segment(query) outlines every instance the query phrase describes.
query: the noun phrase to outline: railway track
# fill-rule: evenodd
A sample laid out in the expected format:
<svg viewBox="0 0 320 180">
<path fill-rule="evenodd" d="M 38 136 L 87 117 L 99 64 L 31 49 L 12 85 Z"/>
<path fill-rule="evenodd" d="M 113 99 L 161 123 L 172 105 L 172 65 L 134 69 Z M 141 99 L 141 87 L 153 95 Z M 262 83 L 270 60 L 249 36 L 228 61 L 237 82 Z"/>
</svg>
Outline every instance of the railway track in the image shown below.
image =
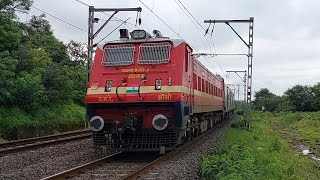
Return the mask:
<svg viewBox="0 0 320 180">
<path fill-rule="evenodd" d="M 132 153 L 118 152 L 114 154 L 97 160 L 62 172 L 45 178 L 42 180 L 65 179 L 118 179 L 129 180 L 133 179 L 135 180 L 144 175 L 148 177 L 147 179 L 162 179 L 157 172 L 146 173 L 163 162 L 172 157 L 176 155 L 190 146 L 197 141 L 201 141 L 206 136 L 227 123 L 227 121 L 224 122 L 196 137 L 172 151 L 166 154 L 161 156 L 157 154 L 141 153 Z"/>
<path fill-rule="evenodd" d="M 19 140 L 11 141 L 6 143 L 0 144 L 0 156 L 7 154 L 21 151 L 32 148 L 36 148 L 66 142 L 87 138 L 91 137 L 92 135 L 89 129 L 84 129 L 86 130 L 80 130 L 68 132 L 52 135 L 33 138 Z"/>
</svg>

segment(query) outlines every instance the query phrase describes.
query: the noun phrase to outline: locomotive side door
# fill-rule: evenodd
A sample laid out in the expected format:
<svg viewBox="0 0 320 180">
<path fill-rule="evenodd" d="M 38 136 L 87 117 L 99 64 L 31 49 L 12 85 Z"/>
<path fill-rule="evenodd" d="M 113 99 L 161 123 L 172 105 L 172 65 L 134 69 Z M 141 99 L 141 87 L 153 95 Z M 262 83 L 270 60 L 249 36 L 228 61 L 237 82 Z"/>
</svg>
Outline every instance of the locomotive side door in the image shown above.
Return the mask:
<svg viewBox="0 0 320 180">
<path fill-rule="evenodd" d="M 185 67 L 187 78 L 188 88 L 187 101 L 189 105 L 189 114 L 193 115 L 193 111 L 192 111 L 194 103 L 194 95 L 193 78 L 193 65 L 192 52 L 190 48 L 188 47 L 187 46 L 186 51 Z"/>
</svg>

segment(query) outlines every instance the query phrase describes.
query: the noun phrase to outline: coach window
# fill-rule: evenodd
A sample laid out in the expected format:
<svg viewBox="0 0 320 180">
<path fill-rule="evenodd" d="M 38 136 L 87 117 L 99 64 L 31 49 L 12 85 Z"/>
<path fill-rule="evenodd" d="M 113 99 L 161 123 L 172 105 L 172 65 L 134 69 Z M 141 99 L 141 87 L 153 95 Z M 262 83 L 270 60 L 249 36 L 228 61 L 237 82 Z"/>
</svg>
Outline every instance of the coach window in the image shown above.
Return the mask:
<svg viewBox="0 0 320 180">
<path fill-rule="evenodd" d="M 197 78 L 196 74 L 193 73 L 193 88 L 196 89 L 197 89 Z"/>
<path fill-rule="evenodd" d="M 188 72 L 189 58 L 189 53 L 187 49 L 186 48 L 185 55 L 185 72 Z"/>
<path fill-rule="evenodd" d="M 202 79 L 202 90 L 200 91 L 205 92 L 205 86 L 204 79 Z"/>
<path fill-rule="evenodd" d="M 214 96 L 217 96 L 217 87 L 215 85 L 214 90 Z"/>
<path fill-rule="evenodd" d="M 197 90 L 201 91 L 201 79 L 198 75 L 198 89 Z"/>
<path fill-rule="evenodd" d="M 205 81 L 205 87 L 206 85 L 205 89 L 205 93 L 208 93 L 208 83 L 209 82 Z"/>
<path fill-rule="evenodd" d="M 213 93 L 214 89 L 213 91 L 213 85 L 211 83 L 211 95 L 215 95 Z"/>
</svg>

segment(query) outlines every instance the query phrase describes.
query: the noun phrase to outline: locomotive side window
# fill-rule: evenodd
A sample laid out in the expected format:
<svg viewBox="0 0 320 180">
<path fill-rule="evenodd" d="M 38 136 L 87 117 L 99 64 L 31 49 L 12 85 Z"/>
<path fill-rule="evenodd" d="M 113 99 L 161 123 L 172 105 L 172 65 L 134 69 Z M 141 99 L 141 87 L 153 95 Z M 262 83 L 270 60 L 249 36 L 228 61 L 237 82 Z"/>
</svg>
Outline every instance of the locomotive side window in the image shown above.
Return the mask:
<svg viewBox="0 0 320 180">
<path fill-rule="evenodd" d="M 164 43 L 144 43 L 140 45 L 139 51 L 138 64 L 157 64 L 168 63 L 170 58 L 170 54 L 171 44 L 166 42 Z"/>
<path fill-rule="evenodd" d="M 135 47 L 132 45 L 126 44 L 128 45 L 123 44 L 121 45 L 108 45 L 104 48 L 105 54 L 104 52 L 104 57 L 102 63 L 105 66 L 114 66 L 129 65 L 133 64 L 133 55 Z"/>
</svg>

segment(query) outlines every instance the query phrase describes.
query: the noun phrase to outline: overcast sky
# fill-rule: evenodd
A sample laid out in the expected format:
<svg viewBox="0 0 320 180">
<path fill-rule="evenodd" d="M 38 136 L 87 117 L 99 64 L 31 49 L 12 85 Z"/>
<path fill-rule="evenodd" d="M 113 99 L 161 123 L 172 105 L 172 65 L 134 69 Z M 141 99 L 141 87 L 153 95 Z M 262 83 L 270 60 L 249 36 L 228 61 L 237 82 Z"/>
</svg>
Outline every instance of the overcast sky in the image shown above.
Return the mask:
<svg viewBox="0 0 320 180">
<path fill-rule="evenodd" d="M 209 26 L 202 21 L 206 19 L 244 19 L 255 18 L 254 30 L 253 69 L 253 92 L 265 87 L 279 95 L 295 84 L 312 85 L 320 81 L 320 34 L 319 15 L 320 0 L 271 0 L 267 1 L 247 0 L 180 0 L 205 29 Z M 198 28 L 178 6 L 175 0 L 141 0 L 192 46 L 195 52 L 212 52 L 210 41 L 210 36 L 204 37 L 204 29 Z M 87 31 L 88 7 L 73 0 L 34 0 L 34 6 Z M 167 27 L 142 4 L 137 0 L 81 0 L 85 3 L 101 8 L 124 7 L 142 7 L 142 25 L 138 28 L 145 29 L 150 33 L 155 29 L 160 30 L 164 36 L 168 36 L 172 38 L 180 38 Z M 242 83 L 236 74 L 231 74 L 227 79 L 223 73 L 228 70 L 247 70 L 247 59 L 243 56 L 221 56 L 217 59 L 213 58 L 201 59 L 204 64 L 211 70 L 222 75 L 228 83 Z M 246 45 L 224 24 L 216 24 L 212 37 L 217 53 L 247 53 Z M 77 29 L 47 15 L 55 35 L 61 40 L 66 43 L 71 40 L 87 42 L 87 33 Z M 116 17 L 124 20 L 128 18 L 130 23 L 135 24 L 136 18 L 136 12 L 119 12 Z M 248 38 L 248 24 L 232 25 L 246 41 Z M 112 21 L 98 36 L 104 37 L 122 22 Z M 32 8 L 29 14 L 20 16 L 20 21 L 27 21 L 33 15 L 40 15 L 42 12 Z M 119 36 L 118 29 L 105 40 L 116 40 Z M 135 27 L 129 24 L 120 27 L 132 31 Z M 108 16 L 96 13 L 96 16 L 102 19 L 101 24 Z"/>
</svg>

